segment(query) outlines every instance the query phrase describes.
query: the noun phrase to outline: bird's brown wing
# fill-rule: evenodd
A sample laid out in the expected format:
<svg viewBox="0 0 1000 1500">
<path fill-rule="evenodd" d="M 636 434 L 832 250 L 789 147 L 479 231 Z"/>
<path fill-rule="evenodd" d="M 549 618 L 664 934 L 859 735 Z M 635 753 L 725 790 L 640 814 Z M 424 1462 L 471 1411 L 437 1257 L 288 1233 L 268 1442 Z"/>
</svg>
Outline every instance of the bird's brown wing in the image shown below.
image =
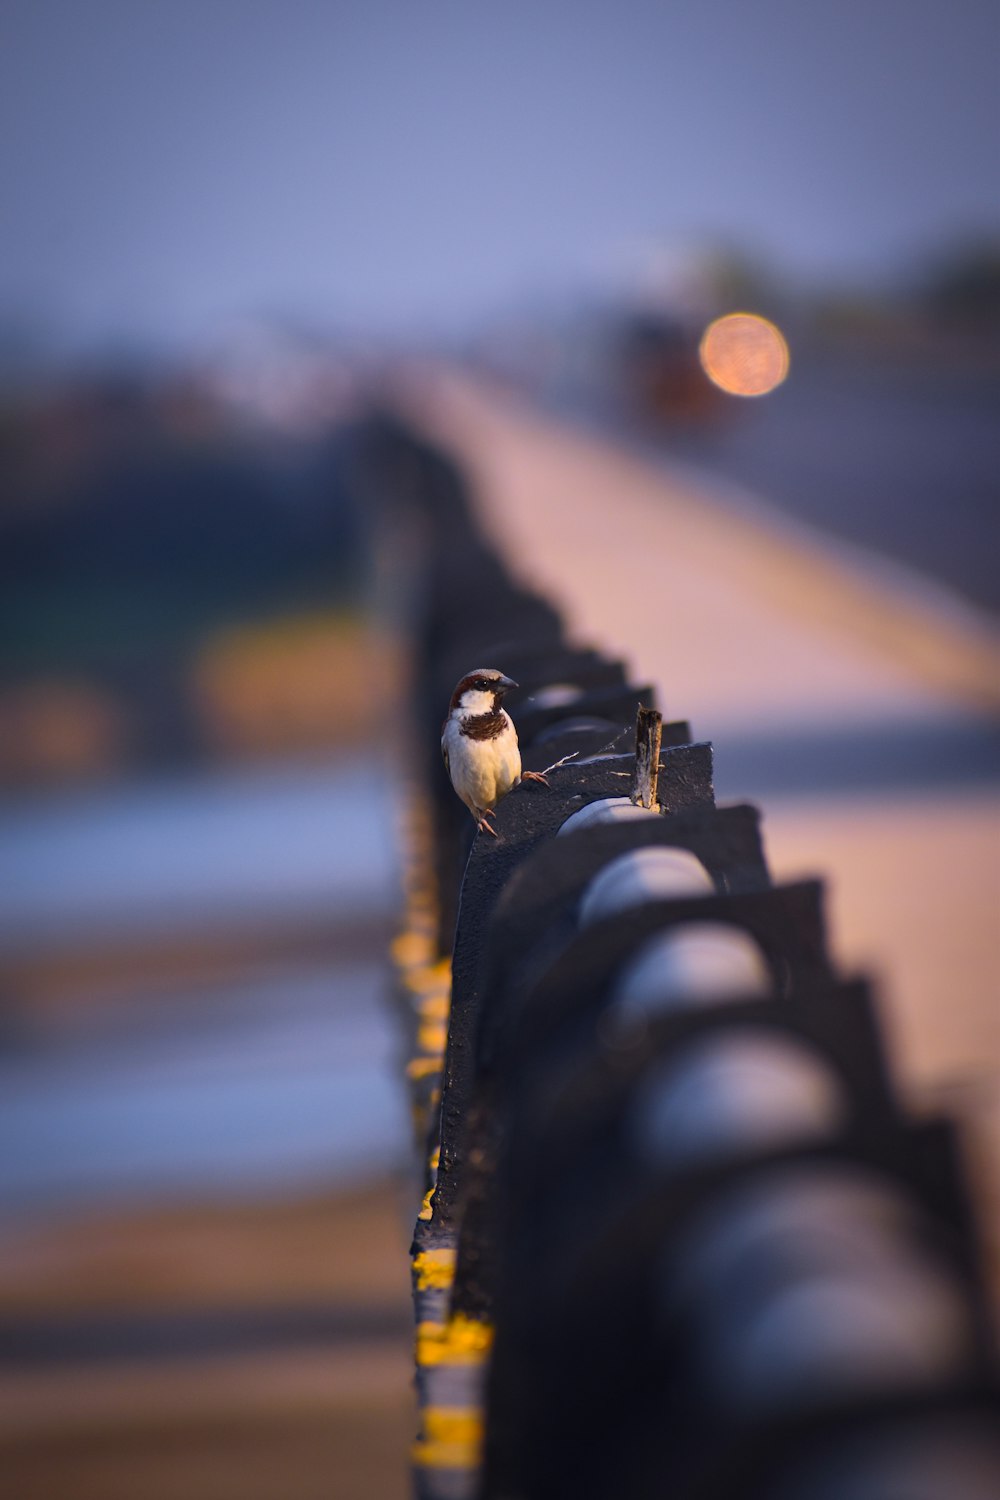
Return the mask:
<svg viewBox="0 0 1000 1500">
<path fill-rule="evenodd" d="M 447 771 L 450 778 L 450 768 L 448 751 L 445 743 L 442 739 L 441 747 L 442 755 L 446 771 Z"/>
</svg>

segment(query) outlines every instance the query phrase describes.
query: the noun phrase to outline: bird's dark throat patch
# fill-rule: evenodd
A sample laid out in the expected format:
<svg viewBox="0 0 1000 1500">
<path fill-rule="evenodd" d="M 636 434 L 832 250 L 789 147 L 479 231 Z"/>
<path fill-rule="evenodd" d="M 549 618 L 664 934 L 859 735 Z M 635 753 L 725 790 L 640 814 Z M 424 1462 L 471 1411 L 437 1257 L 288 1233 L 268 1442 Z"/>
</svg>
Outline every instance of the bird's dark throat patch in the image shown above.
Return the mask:
<svg viewBox="0 0 1000 1500">
<path fill-rule="evenodd" d="M 460 731 L 462 735 L 477 741 L 485 741 L 500 737 L 508 728 L 505 714 L 494 711 L 478 715 L 464 717 L 460 724 Z"/>
</svg>

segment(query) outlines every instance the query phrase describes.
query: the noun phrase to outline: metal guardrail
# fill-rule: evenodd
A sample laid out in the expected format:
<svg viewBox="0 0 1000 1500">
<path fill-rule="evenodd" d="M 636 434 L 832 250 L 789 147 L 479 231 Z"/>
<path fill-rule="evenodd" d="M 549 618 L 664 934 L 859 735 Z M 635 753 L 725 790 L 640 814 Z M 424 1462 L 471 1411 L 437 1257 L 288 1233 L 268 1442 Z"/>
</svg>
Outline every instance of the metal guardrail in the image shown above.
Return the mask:
<svg viewBox="0 0 1000 1500">
<path fill-rule="evenodd" d="M 404 923 L 393 947 L 421 1184 L 412 1255 L 420 1431 L 413 1451 L 416 1493 L 427 1500 L 672 1496 L 672 1500 L 983 1500 L 1000 1492 L 1000 1400 L 972 1214 L 950 1123 L 908 1118 L 893 1087 L 870 984 L 838 973 L 827 949 L 821 882 L 772 883 L 753 806 L 715 806 L 710 745 L 649 713 L 652 687 L 631 685 L 623 663 L 566 641 L 557 611 L 513 580 L 477 528 L 461 476 L 446 457 L 388 419 L 364 433 L 356 482 L 390 538 L 405 538 L 412 696 L 404 759 L 409 772 Z M 499 666 L 522 685 L 510 701 L 526 769 L 549 770 L 548 787 L 524 783 L 496 807 L 497 839 L 479 836 L 438 763 L 439 724 L 455 681 L 477 663 Z"/>
</svg>

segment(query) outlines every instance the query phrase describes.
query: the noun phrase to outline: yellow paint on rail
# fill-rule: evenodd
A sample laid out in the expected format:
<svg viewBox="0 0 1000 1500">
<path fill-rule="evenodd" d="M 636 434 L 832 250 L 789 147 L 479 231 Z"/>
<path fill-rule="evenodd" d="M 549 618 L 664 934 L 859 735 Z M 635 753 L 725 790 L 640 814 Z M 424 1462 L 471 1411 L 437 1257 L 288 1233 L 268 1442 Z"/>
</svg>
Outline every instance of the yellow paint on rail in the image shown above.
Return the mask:
<svg viewBox="0 0 1000 1500">
<path fill-rule="evenodd" d="M 445 1407 L 432 1405 L 424 1408 L 421 1414 L 423 1434 L 429 1442 L 477 1444 L 481 1441 L 483 1433 L 483 1416 L 479 1407 Z"/>
<path fill-rule="evenodd" d="M 483 1362 L 491 1349 L 494 1333 L 492 1325 L 458 1314 L 443 1324 L 428 1322 L 418 1323 L 416 1338 L 416 1363 L 421 1366 L 436 1366 L 444 1364 L 475 1365 Z"/>
<path fill-rule="evenodd" d="M 431 1221 L 433 1214 L 433 1206 L 432 1201 L 435 1188 L 432 1186 L 425 1194 L 422 1203 L 421 1208 L 418 1214 L 418 1220 L 426 1222 Z"/>
<path fill-rule="evenodd" d="M 411 1446 L 411 1458 L 414 1465 L 424 1468 L 464 1470 L 476 1470 L 479 1462 L 479 1446 L 455 1444 L 432 1443 L 419 1440 Z"/>
<path fill-rule="evenodd" d="M 472 1468 L 478 1465 L 483 1441 L 483 1421 L 481 1413 L 477 1408 L 450 1408 L 429 1406 L 422 1411 L 422 1435 L 412 1447 L 413 1463 L 426 1467 L 455 1468 Z"/>
<path fill-rule="evenodd" d="M 444 958 L 433 964 L 415 965 L 407 969 L 403 975 L 403 980 L 407 987 L 419 995 L 449 993 L 451 982 L 451 958 Z"/>
<path fill-rule="evenodd" d="M 429 933 L 408 928 L 397 935 L 391 943 L 390 950 L 393 961 L 400 967 L 405 968 L 418 965 L 424 966 L 433 960 L 434 952 L 434 942 Z"/>
<path fill-rule="evenodd" d="M 454 1279 L 456 1258 L 455 1248 L 440 1248 L 419 1252 L 414 1259 L 413 1266 L 418 1290 L 444 1290 L 451 1286 Z"/>
<path fill-rule="evenodd" d="M 440 1056 L 418 1056 L 407 1063 L 405 1071 L 409 1078 L 416 1079 L 429 1076 L 440 1071 L 441 1063 Z"/>
<path fill-rule="evenodd" d="M 447 1046 L 447 1026 L 439 1022 L 430 1022 L 419 1025 L 417 1036 L 417 1043 L 421 1051 L 432 1054 L 440 1060 Z"/>
</svg>

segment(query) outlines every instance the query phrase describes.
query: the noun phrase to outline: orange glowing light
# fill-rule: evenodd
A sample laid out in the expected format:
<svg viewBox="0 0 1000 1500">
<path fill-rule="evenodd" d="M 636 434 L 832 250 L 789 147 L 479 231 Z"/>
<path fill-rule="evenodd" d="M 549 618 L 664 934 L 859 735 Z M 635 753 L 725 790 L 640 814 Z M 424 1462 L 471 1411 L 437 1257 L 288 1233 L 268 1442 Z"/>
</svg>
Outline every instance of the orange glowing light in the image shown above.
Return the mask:
<svg viewBox="0 0 1000 1500">
<path fill-rule="evenodd" d="M 709 325 L 701 340 L 699 355 L 704 371 L 715 384 L 729 394 L 750 397 L 765 395 L 782 383 L 787 376 L 790 361 L 787 343 L 779 329 L 764 317 L 748 313 L 733 313 L 718 318 Z"/>
</svg>

